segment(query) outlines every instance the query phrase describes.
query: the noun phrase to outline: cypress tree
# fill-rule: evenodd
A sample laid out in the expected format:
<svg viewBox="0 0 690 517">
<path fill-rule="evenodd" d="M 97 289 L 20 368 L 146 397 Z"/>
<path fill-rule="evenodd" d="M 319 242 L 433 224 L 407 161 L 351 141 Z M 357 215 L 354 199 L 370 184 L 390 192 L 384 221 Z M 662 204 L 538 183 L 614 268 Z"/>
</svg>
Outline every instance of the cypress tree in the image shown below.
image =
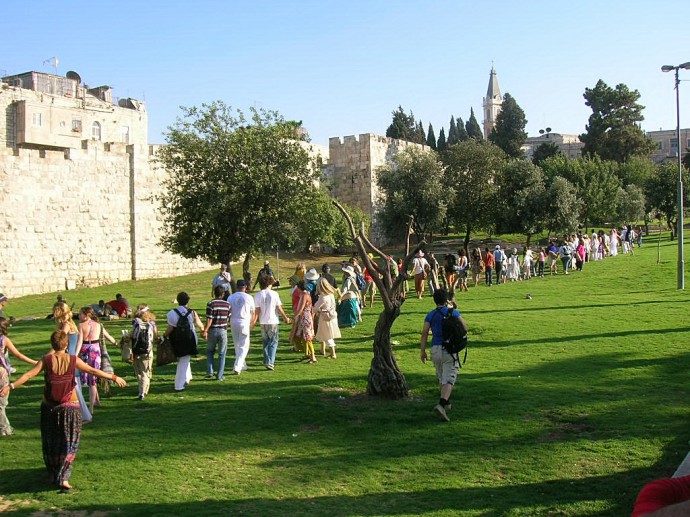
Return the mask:
<svg viewBox="0 0 690 517">
<path fill-rule="evenodd" d="M 483 140 L 483 134 L 481 129 L 478 123 L 474 113 L 473 108 L 471 108 L 471 113 L 469 118 L 466 124 L 466 130 L 469 138 L 473 138 L 477 140 Z"/>
<path fill-rule="evenodd" d="M 431 123 L 429 123 L 427 136 L 426 140 L 426 144 L 430 147 L 435 150 L 437 149 L 437 142 L 435 134 L 433 127 Z"/>
<path fill-rule="evenodd" d="M 442 127 L 439 134 L 437 145 L 437 149 L 439 152 L 443 152 L 447 149 L 447 145 L 445 133 L 444 128 Z"/>
<path fill-rule="evenodd" d="M 447 144 L 448 146 L 456 144 L 459 140 L 457 132 L 456 122 L 455 121 L 454 116 L 451 116 L 448 135 L 447 140 Z"/>
<path fill-rule="evenodd" d="M 456 119 L 456 124 L 458 139 L 459 142 L 465 141 L 469 139 L 469 137 L 466 130 L 465 125 L 460 117 L 458 117 L 457 121 Z"/>
</svg>

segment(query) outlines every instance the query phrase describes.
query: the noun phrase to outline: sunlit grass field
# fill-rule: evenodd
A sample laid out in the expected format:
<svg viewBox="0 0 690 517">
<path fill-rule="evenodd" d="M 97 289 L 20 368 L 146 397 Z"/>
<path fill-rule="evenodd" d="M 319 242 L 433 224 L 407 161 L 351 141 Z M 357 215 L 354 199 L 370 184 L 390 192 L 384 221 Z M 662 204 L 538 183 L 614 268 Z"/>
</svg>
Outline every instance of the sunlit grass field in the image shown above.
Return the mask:
<svg viewBox="0 0 690 517">
<path fill-rule="evenodd" d="M 431 298 L 407 300 L 392 330 L 397 360 L 411 387 L 411 398 L 401 401 L 373 400 L 364 395 L 371 352 L 372 332 L 381 304 L 365 310 L 363 324 L 342 331 L 337 360 L 322 359 L 309 366 L 286 346 L 288 327 L 283 324 L 276 371 L 263 369 L 258 327 L 253 334 L 248 371 L 223 383 L 204 380 L 205 357 L 193 363 L 194 382 L 182 395 L 173 392 L 174 364 L 156 370 L 150 396 L 140 403 L 132 370 L 111 350 L 116 372 L 131 384 L 103 401 L 92 423 L 85 426 L 71 482 L 77 488 L 63 496 L 44 483 L 39 424 L 42 380 L 35 379 L 12 394 L 7 412 L 16 435 L 0 439 L 0 510 L 25 514 L 38 510 L 133 515 L 627 515 L 640 487 L 652 478 L 670 476 L 689 450 L 688 381 L 690 321 L 687 292 L 676 291 L 676 242 L 662 241 L 659 265 L 655 236 L 634 253 L 587 264 L 583 272 L 486 288 L 482 285 L 458 296 L 459 307 L 470 326 L 471 347 L 454 394 L 450 423 L 440 422 L 431 410 L 439 397 L 432 366 L 419 362 L 419 334 L 425 313 L 434 307 Z M 163 323 L 177 290 L 191 293 L 191 306 L 203 312 L 214 271 L 180 278 L 131 282 L 64 293 L 77 307 L 122 292 L 133 304 L 147 302 Z M 47 350 L 52 322 L 41 319 L 17 322 L 9 335 L 22 351 L 35 359 Z M 47 315 L 55 294 L 13 299 L 5 312 L 16 317 Z M 116 320 L 105 325 L 114 336 L 130 323 Z M 281 279 L 289 277 L 293 262 L 281 260 Z M 289 309 L 289 291 L 281 286 L 279 293 Z M 14 360 L 21 374 L 29 366 Z M 319 269 L 324 258 L 308 260 Z M 251 269 L 260 268 L 260 256 Z"/>
</svg>

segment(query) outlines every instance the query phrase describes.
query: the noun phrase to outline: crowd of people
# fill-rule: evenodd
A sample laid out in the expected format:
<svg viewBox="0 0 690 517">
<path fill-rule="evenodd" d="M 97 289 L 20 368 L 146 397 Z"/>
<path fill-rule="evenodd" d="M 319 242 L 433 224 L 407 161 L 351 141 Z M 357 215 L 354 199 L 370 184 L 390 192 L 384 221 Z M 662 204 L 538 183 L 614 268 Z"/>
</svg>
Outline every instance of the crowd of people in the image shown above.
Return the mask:
<svg viewBox="0 0 690 517">
<path fill-rule="evenodd" d="M 212 281 L 212 299 L 206 304 L 205 325 L 198 313 L 189 307 L 190 297 L 186 292 L 177 293 L 177 306 L 166 314 L 166 329 L 159 335 L 155 315 L 146 304 L 139 304 L 133 312 L 128 302 L 119 292 L 113 300 L 83 307 L 75 320 L 71 308 L 61 296 L 54 305 L 51 315 L 55 322 L 55 330 L 50 336 L 52 350 L 37 361 L 22 353 L 8 337 L 10 322 L 3 312 L 8 298 L 0 293 L 0 436 L 10 436 L 13 431 L 5 412 L 10 392 L 43 371 L 45 387 L 41 410 L 41 431 L 44 461 L 54 484 L 62 490 L 70 490 L 69 477 L 79 444 L 82 424 L 92 421 L 94 410 L 100 405 L 99 388 L 108 389 L 111 383 L 123 388 L 127 383 L 114 373 L 105 343 L 117 344 L 99 320 L 132 317 L 132 327 L 127 337 L 131 348 L 131 362 L 138 385 L 137 399 L 142 400 L 148 396 L 152 379 L 155 343 L 168 344 L 177 361 L 174 385 L 175 392 L 184 391 L 192 380 L 191 358 L 199 353 L 199 334 L 206 340 L 206 378 L 224 382 L 227 350 L 231 338 L 234 349 L 234 360 L 230 375 L 241 375 L 246 369 L 252 329 L 259 323 L 263 352 L 263 366 L 272 372 L 276 367 L 280 318 L 291 327 L 288 338 L 292 349 L 311 365 L 318 361 L 314 343 L 320 343 L 320 356 L 336 360 L 336 340 L 341 337 L 341 329 L 354 327 L 361 321 L 363 309 L 374 305 L 376 294 L 375 276 L 382 271 L 369 272 L 354 256 L 339 265 L 343 277 L 336 279 L 329 264 L 323 264 L 319 271 L 300 262 L 288 281 L 291 294 L 291 317 L 286 311 L 274 287 L 280 284 L 267 260 L 252 285 L 246 274 L 235 282 L 224 265 Z M 585 263 L 624 253 L 634 253 L 634 244 L 641 245 L 642 234 L 628 226 L 623 229 L 571 235 L 540 248 L 504 251 L 500 245 L 482 250 L 476 247 L 469 253 L 447 254 L 441 265 L 432 253 L 417 252 L 406 272 L 402 258 L 396 262 L 390 255 L 381 261 L 394 275 L 404 275 L 403 296 L 408 292 L 407 278 L 414 278 L 414 293 L 421 299 L 427 283 L 437 307 L 427 315 L 422 333 L 421 358 L 425 362 L 428 334 L 432 334 L 432 358 L 436 367 L 441 396 L 435 411 L 444 420 L 448 421 L 449 399 L 459 366 L 440 349 L 441 316 L 462 317 L 448 304 L 456 290 L 467 291 L 470 275 L 477 287 L 483 273 L 486 286 L 583 269 Z M 31 369 L 14 382 L 9 381 L 14 370 L 9 361 L 10 355 L 31 365 Z M 88 386 L 88 403 L 83 397 L 82 386 Z M 258 285 L 260 290 L 252 296 L 249 291 Z"/>
</svg>

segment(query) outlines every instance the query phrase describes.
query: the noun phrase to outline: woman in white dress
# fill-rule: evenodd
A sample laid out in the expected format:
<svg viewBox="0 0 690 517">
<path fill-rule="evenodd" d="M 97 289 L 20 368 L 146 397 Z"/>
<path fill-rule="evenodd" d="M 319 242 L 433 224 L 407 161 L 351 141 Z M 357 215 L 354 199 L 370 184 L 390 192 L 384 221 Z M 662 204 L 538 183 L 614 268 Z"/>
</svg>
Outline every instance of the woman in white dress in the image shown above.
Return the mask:
<svg viewBox="0 0 690 517">
<path fill-rule="evenodd" d="M 336 303 L 334 295 L 336 291 L 325 278 L 322 278 L 318 287 L 319 298 L 312 308 L 314 319 L 318 318 L 318 326 L 315 335 L 315 339 L 321 341 L 321 352 L 323 356 L 336 359 L 336 346 L 335 339 L 340 338 L 341 334 L 338 325 L 338 320 L 336 308 Z"/>
<path fill-rule="evenodd" d="M 523 271 L 522 272 L 524 279 L 530 279 L 532 275 L 533 266 L 534 258 L 533 252 L 529 248 L 525 247 L 524 251 L 524 255 L 522 267 Z"/>
<path fill-rule="evenodd" d="M 610 233 L 610 256 L 615 256 L 618 254 L 617 247 L 618 249 L 619 240 L 618 233 L 616 229 L 617 228 L 612 228 L 611 232 Z"/>
<path fill-rule="evenodd" d="M 599 238 L 596 232 L 593 232 L 591 237 L 590 244 L 590 260 L 600 260 L 599 251 Z"/>
<path fill-rule="evenodd" d="M 512 281 L 518 280 L 520 271 L 519 261 L 518 256 L 517 250 L 518 249 L 514 248 L 509 256 L 507 260 L 506 275 L 507 280 Z"/>
</svg>

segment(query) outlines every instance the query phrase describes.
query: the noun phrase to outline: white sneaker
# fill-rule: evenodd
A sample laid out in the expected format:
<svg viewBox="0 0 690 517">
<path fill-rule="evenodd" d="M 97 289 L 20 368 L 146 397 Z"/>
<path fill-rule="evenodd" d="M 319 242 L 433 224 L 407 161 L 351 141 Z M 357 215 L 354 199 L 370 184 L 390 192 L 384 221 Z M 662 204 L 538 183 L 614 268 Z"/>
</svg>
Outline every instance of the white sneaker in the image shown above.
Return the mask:
<svg viewBox="0 0 690 517">
<path fill-rule="evenodd" d="M 448 416 L 444 407 L 439 404 L 437 404 L 434 409 L 437 415 L 443 420 L 447 422 L 451 421 L 450 420 Z"/>
</svg>

